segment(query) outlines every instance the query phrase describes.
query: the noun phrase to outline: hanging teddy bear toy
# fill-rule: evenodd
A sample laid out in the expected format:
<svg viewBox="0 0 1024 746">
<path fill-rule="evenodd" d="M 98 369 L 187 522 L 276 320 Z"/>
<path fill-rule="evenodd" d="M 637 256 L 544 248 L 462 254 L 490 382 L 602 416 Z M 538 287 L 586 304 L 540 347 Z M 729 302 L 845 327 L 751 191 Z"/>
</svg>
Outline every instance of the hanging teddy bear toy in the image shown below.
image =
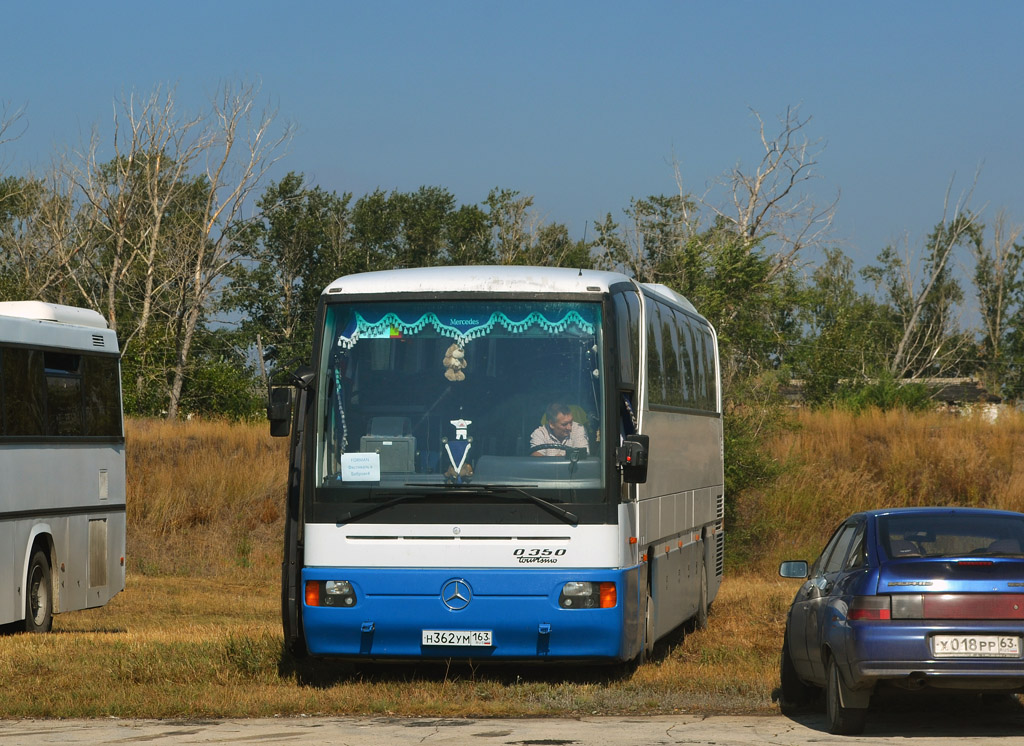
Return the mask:
<svg viewBox="0 0 1024 746">
<path fill-rule="evenodd" d="M 448 348 L 442 362 L 446 369 L 444 374 L 446 379 L 450 381 L 461 381 L 465 379 L 465 375 L 464 370 L 468 364 L 465 358 L 464 350 L 460 347 L 458 343 L 452 343 Z"/>
</svg>

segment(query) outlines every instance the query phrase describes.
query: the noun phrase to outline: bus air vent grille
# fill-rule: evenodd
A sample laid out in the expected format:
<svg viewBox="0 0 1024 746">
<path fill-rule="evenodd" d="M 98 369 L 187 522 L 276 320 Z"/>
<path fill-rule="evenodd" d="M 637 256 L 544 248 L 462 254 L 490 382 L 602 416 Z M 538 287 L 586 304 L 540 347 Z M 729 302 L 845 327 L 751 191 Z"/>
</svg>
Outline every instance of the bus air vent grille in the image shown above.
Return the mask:
<svg viewBox="0 0 1024 746">
<path fill-rule="evenodd" d="M 722 577 L 724 572 L 724 540 L 725 538 L 723 530 L 719 529 L 716 533 L 716 549 L 715 564 L 716 576 Z"/>
<path fill-rule="evenodd" d="M 102 335 L 97 335 L 93 334 L 92 337 L 93 347 L 105 347 L 105 341 Z"/>
</svg>

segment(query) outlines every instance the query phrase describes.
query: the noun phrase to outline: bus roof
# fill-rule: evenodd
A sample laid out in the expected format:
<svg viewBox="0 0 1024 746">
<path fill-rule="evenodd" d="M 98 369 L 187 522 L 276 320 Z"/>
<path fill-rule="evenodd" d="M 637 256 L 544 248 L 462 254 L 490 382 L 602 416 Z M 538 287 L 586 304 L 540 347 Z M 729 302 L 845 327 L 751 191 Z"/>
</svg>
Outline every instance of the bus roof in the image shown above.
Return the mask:
<svg viewBox="0 0 1024 746">
<path fill-rule="evenodd" d="M 115 332 L 109 328 L 104 316 L 93 310 L 38 301 L 9 301 L 0 303 L 0 342 L 27 345 L 87 350 L 91 349 L 118 353 L 118 342 Z"/>
<path fill-rule="evenodd" d="M 0 315 L 40 321 L 48 321 L 79 326 L 107 329 L 108 324 L 102 315 L 93 310 L 38 301 L 9 301 L 0 303 Z"/>
<path fill-rule="evenodd" d="M 381 294 L 430 292 L 494 292 L 567 293 L 608 292 L 612 286 L 624 283 L 636 285 L 632 279 L 622 273 L 596 270 L 548 267 L 475 265 L 471 266 L 444 266 L 376 271 L 348 275 L 338 278 L 323 291 L 323 295 L 352 294 Z M 686 298 L 662 284 L 643 283 L 639 285 L 655 295 L 674 302 L 696 315 L 701 315 Z"/>
<path fill-rule="evenodd" d="M 325 296 L 342 293 L 375 294 L 430 292 L 529 292 L 572 293 L 607 292 L 612 285 L 632 282 L 628 277 L 620 273 L 567 268 L 476 265 L 472 266 L 444 266 L 377 271 L 349 275 L 337 279 L 324 290 Z"/>
</svg>

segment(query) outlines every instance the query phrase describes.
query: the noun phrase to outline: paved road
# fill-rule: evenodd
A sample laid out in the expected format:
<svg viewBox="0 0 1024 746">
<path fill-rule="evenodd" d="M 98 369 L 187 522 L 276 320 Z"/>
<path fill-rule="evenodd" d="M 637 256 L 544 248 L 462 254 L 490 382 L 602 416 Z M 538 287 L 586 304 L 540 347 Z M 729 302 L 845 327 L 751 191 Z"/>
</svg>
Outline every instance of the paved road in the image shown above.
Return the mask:
<svg viewBox="0 0 1024 746">
<path fill-rule="evenodd" d="M 161 745 L 194 744 L 261 744 L 310 742 L 318 744 L 353 746 L 379 746 L 449 744 L 520 746 L 639 746 L 669 744 L 708 744 L 713 746 L 868 744 L 889 744 L 894 740 L 910 739 L 913 746 L 948 746 L 967 743 L 988 743 L 998 737 L 1000 746 L 1024 746 L 1024 713 L 1007 711 L 987 714 L 977 712 L 885 713 L 870 720 L 864 736 L 843 737 L 827 734 L 823 716 L 812 714 L 794 719 L 778 716 L 721 716 L 589 717 L 578 719 L 518 719 L 286 718 L 196 721 L 146 720 L 68 720 L 0 721 L 0 744 L 122 744 L 148 742 Z"/>
</svg>

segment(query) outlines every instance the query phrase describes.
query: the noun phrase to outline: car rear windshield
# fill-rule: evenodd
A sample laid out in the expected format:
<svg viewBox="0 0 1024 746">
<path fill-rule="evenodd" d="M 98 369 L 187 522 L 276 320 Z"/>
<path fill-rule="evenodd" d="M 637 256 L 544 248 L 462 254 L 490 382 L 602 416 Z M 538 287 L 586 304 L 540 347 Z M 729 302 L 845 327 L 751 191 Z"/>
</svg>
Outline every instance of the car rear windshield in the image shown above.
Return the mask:
<svg viewBox="0 0 1024 746">
<path fill-rule="evenodd" d="M 890 558 L 965 556 L 1022 556 L 1024 545 L 1024 515 L 1017 517 L 1003 513 L 990 515 L 944 513 L 940 514 L 914 514 L 882 516 L 879 520 L 880 539 L 884 549 Z"/>
</svg>

